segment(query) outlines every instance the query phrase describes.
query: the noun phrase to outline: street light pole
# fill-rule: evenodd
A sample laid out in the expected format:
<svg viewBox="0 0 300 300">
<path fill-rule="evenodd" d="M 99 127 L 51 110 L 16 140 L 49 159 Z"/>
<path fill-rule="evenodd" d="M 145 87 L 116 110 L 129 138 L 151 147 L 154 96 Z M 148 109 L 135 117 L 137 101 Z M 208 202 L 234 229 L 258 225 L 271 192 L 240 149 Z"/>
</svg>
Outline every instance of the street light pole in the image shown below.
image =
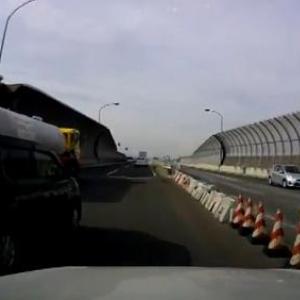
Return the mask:
<svg viewBox="0 0 300 300">
<path fill-rule="evenodd" d="M 214 113 L 218 115 L 219 115 L 221 124 L 221 132 L 223 132 L 223 128 L 224 130 L 223 125 L 223 115 L 217 111 L 209 109 L 205 109 L 206 112 L 209 112 Z"/>
<path fill-rule="evenodd" d="M 217 114 L 220 118 L 221 126 L 221 133 L 222 133 L 224 129 L 223 126 L 223 115 L 217 111 L 209 109 L 205 109 L 206 112 L 209 112 Z M 222 148 L 220 146 L 220 157 L 219 168 L 221 167 L 223 156 L 222 152 Z"/>
<path fill-rule="evenodd" d="M 99 112 L 98 120 L 100 124 L 101 118 L 101 111 L 105 108 L 109 106 L 118 106 L 121 104 L 119 103 L 108 103 L 100 107 Z"/>
<path fill-rule="evenodd" d="M 1 63 L 2 55 L 4 47 L 5 40 L 9 23 L 10 20 L 15 13 L 20 9 L 26 5 L 32 2 L 37 1 L 35 0 L 29 0 L 25 2 L 16 7 L 8 16 L 6 20 L 5 26 L 4 29 L 1 43 L 0 52 L 0 65 Z"/>
</svg>

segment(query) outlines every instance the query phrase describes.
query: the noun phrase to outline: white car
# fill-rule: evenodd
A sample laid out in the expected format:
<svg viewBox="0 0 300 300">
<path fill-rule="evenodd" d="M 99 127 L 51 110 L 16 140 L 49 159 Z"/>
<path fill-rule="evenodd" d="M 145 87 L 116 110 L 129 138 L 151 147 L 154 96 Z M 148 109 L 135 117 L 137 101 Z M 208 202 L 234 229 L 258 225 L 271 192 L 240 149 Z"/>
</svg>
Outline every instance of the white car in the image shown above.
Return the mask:
<svg viewBox="0 0 300 300">
<path fill-rule="evenodd" d="M 148 159 L 146 158 L 137 158 L 135 164 L 135 166 L 147 166 L 148 164 Z"/>
<path fill-rule="evenodd" d="M 269 176 L 268 180 L 270 185 L 280 185 L 285 188 L 288 187 L 300 187 L 300 170 L 297 166 L 291 165 L 274 165 L 269 172 Z"/>
</svg>

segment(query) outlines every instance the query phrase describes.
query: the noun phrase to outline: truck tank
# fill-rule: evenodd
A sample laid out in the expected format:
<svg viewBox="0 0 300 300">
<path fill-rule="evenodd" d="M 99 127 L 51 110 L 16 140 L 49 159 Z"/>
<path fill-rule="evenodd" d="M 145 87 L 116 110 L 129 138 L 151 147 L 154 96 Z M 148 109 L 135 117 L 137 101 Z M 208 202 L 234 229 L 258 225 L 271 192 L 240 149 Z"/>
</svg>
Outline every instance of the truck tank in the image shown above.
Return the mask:
<svg viewBox="0 0 300 300">
<path fill-rule="evenodd" d="M 0 135 L 4 136 L 8 136 L 24 140 L 33 142 L 42 146 L 47 149 L 55 152 L 56 154 L 61 155 L 64 151 L 64 138 L 63 134 L 59 130 L 59 128 L 55 126 L 36 119 L 31 118 L 27 116 L 16 113 L 6 109 L 0 108 Z"/>
</svg>

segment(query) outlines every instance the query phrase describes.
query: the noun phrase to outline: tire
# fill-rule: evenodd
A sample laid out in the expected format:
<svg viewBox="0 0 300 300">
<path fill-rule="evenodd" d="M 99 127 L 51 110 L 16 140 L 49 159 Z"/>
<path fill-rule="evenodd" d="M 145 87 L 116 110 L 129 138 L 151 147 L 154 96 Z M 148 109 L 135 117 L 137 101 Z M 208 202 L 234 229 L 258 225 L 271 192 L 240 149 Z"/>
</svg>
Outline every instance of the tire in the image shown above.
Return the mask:
<svg viewBox="0 0 300 300">
<path fill-rule="evenodd" d="M 3 272 L 8 272 L 12 270 L 16 263 L 16 242 L 14 238 L 11 234 L 7 233 L 0 235 L 0 274 Z"/>
<path fill-rule="evenodd" d="M 269 184 L 270 185 L 271 185 L 272 187 L 273 183 L 271 175 L 268 180 Z"/>
<path fill-rule="evenodd" d="M 80 210 L 76 208 L 75 207 L 72 211 L 71 224 L 71 229 L 74 230 L 75 230 L 80 226 L 81 214 Z"/>
<path fill-rule="evenodd" d="M 282 186 L 283 188 L 287 188 L 287 181 L 284 179 L 282 182 Z"/>
</svg>

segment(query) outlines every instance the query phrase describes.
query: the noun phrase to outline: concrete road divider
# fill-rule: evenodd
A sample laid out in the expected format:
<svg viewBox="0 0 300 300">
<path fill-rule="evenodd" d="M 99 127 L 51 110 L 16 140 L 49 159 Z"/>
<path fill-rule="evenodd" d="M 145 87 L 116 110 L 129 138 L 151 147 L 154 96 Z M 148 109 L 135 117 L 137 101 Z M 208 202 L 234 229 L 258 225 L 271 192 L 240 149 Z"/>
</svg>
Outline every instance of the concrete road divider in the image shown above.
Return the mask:
<svg viewBox="0 0 300 300">
<path fill-rule="evenodd" d="M 192 178 L 190 179 L 190 183 L 188 187 L 187 188 L 187 192 L 191 194 L 196 187 L 197 189 L 198 184 L 198 181 Z"/>
<path fill-rule="evenodd" d="M 206 205 L 208 205 L 211 200 L 212 194 L 211 192 L 214 190 L 214 186 L 210 185 L 207 185 L 205 188 L 205 192 L 203 196 L 200 200 L 201 204 L 205 206 L 207 209 Z"/>
<path fill-rule="evenodd" d="M 205 185 L 199 182 L 198 183 L 197 189 L 196 187 L 192 193 L 192 197 L 193 196 L 195 200 L 200 201 L 202 197 L 206 191 Z"/>
<path fill-rule="evenodd" d="M 235 200 L 227 196 L 228 195 L 221 194 L 222 196 L 221 204 L 218 208 L 215 213 L 215 217 L 221 222 L 229 222 L 230 220 L 230 211 L 232 208 L 234 204 Z"/>
<path fill-rule="evenodd" d="M 223 196 L 225 196 L 225 195 L 219 192 L 215 191 L 214 193 L 214 197 L 212 202 L 211 205 L 210 211 L 215 215 L 215 214 L 219 208 L 223 199 L 222 195 Z"/>
</svg>

